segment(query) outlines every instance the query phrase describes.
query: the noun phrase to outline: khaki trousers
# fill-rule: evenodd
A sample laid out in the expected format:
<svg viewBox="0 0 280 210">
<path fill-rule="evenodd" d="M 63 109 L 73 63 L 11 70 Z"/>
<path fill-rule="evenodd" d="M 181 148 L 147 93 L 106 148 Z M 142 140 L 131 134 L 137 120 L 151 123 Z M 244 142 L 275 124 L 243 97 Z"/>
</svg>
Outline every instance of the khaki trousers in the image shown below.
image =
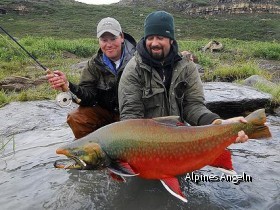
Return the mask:
<svg viewBox="0 0 280 210">
<path fill-rule="evenodd" d="M 71 129 L 72 129 L 74 136 L 78 139 L 83 137 L 99 128 L 114 122 L 119 121 L 119 115 L 115 113 L 113 113 L 99 106 L 88 107 L 84 107 L 80 106 L 75 110 L 69 113 L 67 118 L 67 122 Z"/>
</svg>

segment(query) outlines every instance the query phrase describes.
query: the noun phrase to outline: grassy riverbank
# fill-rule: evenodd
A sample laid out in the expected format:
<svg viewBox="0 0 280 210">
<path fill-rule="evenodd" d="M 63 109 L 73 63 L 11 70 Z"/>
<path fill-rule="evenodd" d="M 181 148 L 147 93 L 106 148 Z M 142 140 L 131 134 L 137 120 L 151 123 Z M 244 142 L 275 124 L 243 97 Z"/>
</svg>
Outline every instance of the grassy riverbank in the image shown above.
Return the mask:
<svg viewBox="0 0 280 210">
<path fill-rule="evenodd" d="M 88 58 L 98 50 L 98 44 L 95 36 L 97 22 L 106 16 L 112 16 L 119 20 L 124 30 L 132 35 L 138 40 L 143 36 L 143 25 L 146 15 L 155 10 L 144 6 L 94 5 L 88 5 L 68 0 L 57 0 L 45 1 L 28 0 L 24 1 L 2 0 L 0 8 L 7 8 L 7 14 L 0 14 L 0 25 L 13 35 L 23 46 L 45 66 L 53 70 L 58 69 L 66 72 L 70 80 L 77 83 L 80 76 L 80 71 L 70 70 L 72 65 Z M 268 72 L 260 64 L 260 60 L 273 61 L 280 61 L 280 42 L 275 40 L 280 40 L 280 14 L 262 14 L 258 13 L 234 15 L 230 14 L 218 15 L 187 16 L 179 12 L 174 12 L 174 16 L 176 28 L 175 33 L 181 51 L 186 50 L 190 51 L 198 57 L 199 63 L 205 70 L 202 79 L 206 81 L 240 81 L 254 74 L 262 75 L 268 79 L 278 78 L 280 73 Z M 0 82 L 12 76 L 20 76 L 29 78 L 33 81 L 43 77 L 46 73 L 1 31 L 0 36 Z M 0 90 L 0 107 L 12 101 L 20 101 L 50 99 L 54 99 L 57 92 L 51 89 L 46 82 L 41 85 L 18 92 Z M 223 51 L 217 53 L 203 52 L 198 50 L 212 40 L 216 40 L 222 43 L 224 47 Z M 280 103 L 279 83 L 276 88 L 264 87 L 260 89 L 273 93 L 274 103 Z M 18 8 L 24 8 L 21 12 Z"/>
<path fill-rule="evenodd" d="M 177 41 L 181 50 L 189 50 L 198 57 L 199 63 L 204 69 L 204 73 L 202 77 L 203 81 L 240 81 L 252 75 L 256 74 L 261 75 L 269 80 L 276 76 L 279 76 L 260 68 L 258 61 L 261 59 L 272 60 L 280 60 L 280 44 L 276 42 L 244 41 L 233 39 L 221 39 L 217 40 L 224 44 L 224 49 L 220 52 L 215 53 L 207 52 L 203 52 L 199 49 L 210 41 L 206 39 L 196 41 Z M 98 48 L 98 44 L 96 38 L 68 39 L 64 39 L 48 37 L 34 37 L 28 36 L 18 41 L 45 66 L 53 70 L 58 69 L 67 73 L 69 80 L 76 83 L 79 81 L 80 71 L 75 70 L 71 70 L 71 65 L 75 64 L 86 59 L 96 52 Z M 0 81 L 12 76 L 20 76 L 29 78 L 35 80 L 44 76 L 45 72 L 14 43 L 10 41 L 8 37 L 2 36 L 0 44 Z M 26 101 L 31 100 L 54 99 L 58 91 L 52 90 L 46 82 L 41 85 L 18 92 L 12 91 L 0 91 L 0 107 L 12 101 Z M 274 103 L 280 103 L 280 86 L 278 83 L 277 88 L 272 89 L 261 87 L 263 91 L 270 92 L 273 96 Z"/>
</svg>

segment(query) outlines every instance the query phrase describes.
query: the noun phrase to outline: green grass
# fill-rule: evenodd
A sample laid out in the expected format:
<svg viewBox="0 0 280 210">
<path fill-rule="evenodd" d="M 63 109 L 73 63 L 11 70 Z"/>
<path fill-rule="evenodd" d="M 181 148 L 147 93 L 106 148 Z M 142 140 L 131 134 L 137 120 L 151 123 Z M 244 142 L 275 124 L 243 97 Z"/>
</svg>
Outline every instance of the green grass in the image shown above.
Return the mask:
<svg viewBox="0 0 280 210">
<path fill-rule="evenodd" d="M 9 98 L 8 94 L 6 93 L 2 90 L 0 90 L 0 108 L 4 106 L 10 102 L 11 100 Z"/>
<path fill-rule="evenodd" d="M 275 87 L 273 84 L 273 86 L 261 83 L 257 83 L 254 87 L 261 91 L 269 93 L 272 95 L 272 105 L 277 106 L 279 106 L 280 102 L 280 84 L 275 85 Z"/>
<path fill-rule="evenodd" d="M 12 143 L 12 147 L 14 153 L 15 151 L 15 143 L 14 136 L 10 137 L 9 139 L 5 139 L 0 136 L 0 154 L 1 156 L 4 152 L 9 143 L 13 142 Z"/>
<path fill-rule="evenodd" d="M 198 57 L 199 63 L 205 70 L 205 75 L 201 78 L 207 81 L 230 81 L 241 80 L 255 74 L 261 75 L 270 80 L 272 75 L 258 67 L 257 60 L 269 58 L 279 60 L 280 52 L 280 44 L 275 42 L 248 41 L 244 41 L 233 39 L 218 39 L 224 46 L 222 52 L 217 53 L 203 52 L 199 50 L 203 45 L 208 43 L 209 39 L 203 39 L 198 41 L 194 40 L 182 41 L 178 41 L 181 50 L 188 50 Z M 64 39 L 49 37 L 36 37 L 28 36 L 18 40 L 28 50 L 45 66 L 53 70 L 61 70 L 66 73 L 71 82 L 78 83 L 80 76 L 80 71 L 71 70 L 71 65 L 76 63 L 89 57 L 97 51 L 98 45 L 96 39 L 87 38 L 75 39 Z M 0 81 L 11 76 L 23 76 L 35 80 L 43 76 L 47 73 L 34 64 L 37 64 L 31 59 L 17 46 L 9 47 L 10 43 L 5 43 L 7 37 L 3 36 L 0 40 Z M 51 89 L 47 82 L 39 86 L 19 92 L 0 92 L 0 107 L 12 101 L 26 101 L 35 100 L 54 99 L 58 92 Z M 76 56 L 76 58 L 63 58 L 64 52 L 70 52 Z M 271 54 L 275 56 L 268 56 Z"/>
<path fill-rule="evenodd" d="M 36 58 L 40 57 L 44 59 L 53 59 L 61 57 L 63 52 L 66 51 L 76 55 L 80 57 L 88 57 L 97 52 L 98 48 L 98 43 L 96 39 L 90 38 L 70 40 L 68 39 L 56 39 L 52 37 L 35 37 L 27 36 L 17 41 L 24 47 L 24 48 Z M 27 53 L 22 50 L 16 43 L 12 42 L 6 37 L 2 35 L 2 39 L 0 39 L 0 60 L 7 61 L 23 61 L 27 57 L 28 57 Z"/>
<path fill-rule="evenodd" d="M 220 53 L 203 52 L 200 50 L 202 46 L 205 46 L 212 39 L 190 40 L 186 41 L 182 40 L 178 41 L 180 51 L 187 50 L 191 52 L 197 56 L 201 65 L 208 69 L 215 68 L 219 65 L 221 61 L 224 63 L 230 64 L 238 62 L 244 63 L 251 59 L 261 59 L 280 60 L 280 42 L 247 41 L 234 39 L 224 38 L 219 38 L 214 40 L 216 40 L 222 43 L 224 47 Z"/>
<path fill-rule="evenodd" d="M 0 15 L 0 25 L 6 29 L 21 44 L 46 67 L 52 70 L 61 70 L 65 72 L 71 81 L 77 83 L 81 74 L 70 69 L 71 65 L 89 57 L 97 51 L 98 47 L 96 36 L 96 26 L 100 19 L 109 16 L 114 17 L 121 22 L 123 30 L 130 33 L 138 40 L 143 36 L 143 27 L 145 16 L 156 9 L 138 6 L 124 7 L 113 5 L 88 5 L 66 0 L 32 3 L 23 1 L 31 11 L 21 16 L 12 10 L 5 15 Z M 219 80 L 223 81 L 241 80 L 253 74 L 263 75 L 269 79 L 271 75 L 259 68 L 257 64 L 258 59 L 280 60 L 280 18 L 280 14 L 245 14 L 190 17 L 174 11 L 175 25 L 175 35 L 178 42 L 180 51 L 188 50 L 198 57 L 199 63 L 205 70 L 204 81 Z M 14 43 L 4 33 L 0 33 L 0 81 L 11 76 L 23 76 L 35 80 L 45 75 L 45 72 Z M 53 90 L 46 84 L 20 92 L 8 92 L 0 91 L 0 107 L 12 101 L 40 100 L 45 99 L 54 99 L 58 92 Z M 224 49 L 218 53 L 203 52 L 198 50 L 212 40 L 217 40 L 223 44 Z M 78 58 L 64 58 L 64 52 L 72 53 Z M 200 4 L 206 4 L 210 1 L 202 0 L 193 0 Z M 12 0 L 4 0 L 0 3 L 7 6 Z M 278 94 L 272 94 L 277 98 Z"/>
<path fill-rule="evenodd" d="M 29 4 L 30 12 L 22 15 L 16 13 L 11 11 L 4 15 L 0 15 L 0 25 L 10 32 L 13 35 L 19 38 L 29 36 L 41 36 L 60 38 L 91 38 L 96 36 L 96 25 L 103 17 L 111 16 L 119 20 L 124 30 L 132 34 L 138 41 L 143 35 L 143 27 L 145 18 L 148 14 L 156 9 L 139 6 L 95 5 L 91 5 L 70 3 L 62 3 L 58 1 L 52 1 L 47 3 L 42 2 L 38 3 Z M 176 38 L 180 40 L 186 40 L 193 39 L 197 40 L 205 38 L 213 39 L 218 38 L 226 38 L 244 40 L 250 40 L 267 41 L 280 40 L 280 14 L 250 14 L 203 16 L 197 17 L 187 16 L 182 13 L 176 12 L 172 12 L 175 19 Z"/>
<path fill-rule="evenodd" d="M 229 65 L 220 65 L 211 73 L 206 73 L 205 80 L 211 81 L 215 80 L 216 81 L 232 82 L 236 80 L 242 80 L 247 78 L 253 75 L 258 75 L 262 76 L 267 79 L 271 79 L 271 75 L 267 72 L 266 71 L 259 68 L 257 64 L 251 61 L 246 61 L 248 62 L 241 63 L 239 62 L 235 64 Z"/>
</svg>

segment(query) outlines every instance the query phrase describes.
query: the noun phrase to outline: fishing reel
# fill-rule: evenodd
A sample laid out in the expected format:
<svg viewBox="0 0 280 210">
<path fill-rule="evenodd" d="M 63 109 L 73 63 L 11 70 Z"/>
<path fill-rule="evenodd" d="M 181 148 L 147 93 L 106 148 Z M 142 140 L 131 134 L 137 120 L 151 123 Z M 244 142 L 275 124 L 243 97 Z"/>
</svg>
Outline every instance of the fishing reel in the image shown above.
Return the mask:
<svg viewBox="0 0 280 210">
<path fill-rule="evenodd" d="M 68 85 L 63 85 L 62 88 L 63 91 L 67 91 L 65 92 L 63 92 L 57 95 L 56 100 L 59 106 L 64 107 L 70 106 L 72 103 L 72 98 L 73 98 L 75 102 L 79 104 L 82 101 L 78 97 L 69 90 L 69 87 L 65 87 Z M 0 26 L 0 29 L 6 34 L 17 44 L 21 47 L 21 49 L 25 51 L 37 64 L 49 74 L 53 74 L 51 71 L 44 66 L 31 54 L 13 37 L 4 29 Z M 54 76 L 56 76 L 55 74 Z"/>
<path fill-rule="evenodd" d="M 59 106 L 62 107 L 67 107 L 71 105 L 72 103 L 72 96 L 70 92 L 69 91 L 67 92 L 63 92 L 59 93 L 56 97 L 56 101 Z"/>
</svg>

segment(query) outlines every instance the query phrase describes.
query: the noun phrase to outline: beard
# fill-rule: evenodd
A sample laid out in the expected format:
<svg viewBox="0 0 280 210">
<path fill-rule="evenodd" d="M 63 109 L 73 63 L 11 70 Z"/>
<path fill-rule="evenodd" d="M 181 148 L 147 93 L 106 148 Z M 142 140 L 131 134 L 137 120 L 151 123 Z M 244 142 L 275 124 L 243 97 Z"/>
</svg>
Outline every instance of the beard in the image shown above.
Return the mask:
<svg viewBox="0 0 280 210">
<path fill-rule="evenodd" d="M 163 50 L 162 48 L 153 47 L 155 48 L 151 48 L 150 53 L 153 59 L 154 58 L 156 60 L 163 60 L 164 59 L 164 55 Z M 152 51 L 154 49 L 161 49 L 161 52 L 157 53 L 156 53 Z"/>
<path fill-rule="evenodd" d="M 151 55 L 154 59 L 159 60 L 163 60 L 164 56 L 163 53 L 152 53 Z"/>
</svg>

